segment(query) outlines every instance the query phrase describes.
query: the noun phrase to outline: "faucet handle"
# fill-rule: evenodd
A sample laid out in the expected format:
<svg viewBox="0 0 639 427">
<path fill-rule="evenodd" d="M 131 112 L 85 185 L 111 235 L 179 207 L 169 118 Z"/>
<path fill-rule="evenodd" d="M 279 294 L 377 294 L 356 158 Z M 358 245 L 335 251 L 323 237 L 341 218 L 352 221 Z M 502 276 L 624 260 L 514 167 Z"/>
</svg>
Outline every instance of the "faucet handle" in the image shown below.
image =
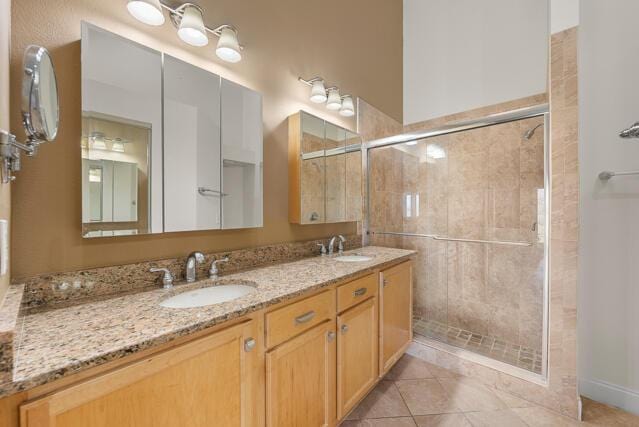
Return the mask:
<svg viewBox="0 0 639 427">
<path fill-rule="evenodd" d="M 327 250 L 325 245 L 322 243 L 316 243 L 316 245 L 321 247 L 320 252 L 321 256 L 323 256 L 327 254 Z"/>
<path fill-rule="evenodd" d="M 343 254 L 344 248 L 344 244 L 346 241 L 345 237 L 342 235 L 338 235 L 339 239 L 340 239 L 338 243 L 338 252 L 340 255 Z"/>
<path fill-rule="evenodd" d="M 229 261 L 229 257 L 227 255 L 226 257 L 212 261 L 211 264 L 209 271 L 209 278 L 216 278 L 219 272 L 218 268 L 217 267 L 217 263 L 223 262 L 227 262 Z"/>
<path fill-rule="evenodd" d="M 162 272 L 163 274 L 162 279 L 163 287 L 164 289 L 168 289 L 172 288 L 174 279 L 172 274 L 170 270 L 166 268 L 150 268 L 149 271 L 152 272 Z"/>
</svg>

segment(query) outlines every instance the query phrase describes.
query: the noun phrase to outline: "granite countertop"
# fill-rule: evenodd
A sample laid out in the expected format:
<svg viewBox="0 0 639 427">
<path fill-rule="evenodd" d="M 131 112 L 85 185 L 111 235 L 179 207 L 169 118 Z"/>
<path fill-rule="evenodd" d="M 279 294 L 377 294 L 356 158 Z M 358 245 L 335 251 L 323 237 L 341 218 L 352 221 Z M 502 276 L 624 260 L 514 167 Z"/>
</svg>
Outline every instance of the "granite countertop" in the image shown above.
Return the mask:
<svg viewBox="0 0 639 427">
<path fill-rule="evenodd" d="M 410 257 L 416 251 L 369 246 L 346 252 L 373 256 L 371 261 L 354 263 L 338 262 L 328 257 L 315 257 L 221 276 L 216 282 L 241 281 L 254 283 L 258 291 L 228 302 L 199 308 L 177 309 L 160 307 L 159 303 L 172 294 L 210 285 L 210 279 L 190 284 L 179 285 L 173 290 L 159 289 L 20 316 L 16 330 L 13 374 L 11 379 L 0 385 L 0 397 L 31 388 L 169 341 L 300 295 L 304 293 Z"/>
</svg>

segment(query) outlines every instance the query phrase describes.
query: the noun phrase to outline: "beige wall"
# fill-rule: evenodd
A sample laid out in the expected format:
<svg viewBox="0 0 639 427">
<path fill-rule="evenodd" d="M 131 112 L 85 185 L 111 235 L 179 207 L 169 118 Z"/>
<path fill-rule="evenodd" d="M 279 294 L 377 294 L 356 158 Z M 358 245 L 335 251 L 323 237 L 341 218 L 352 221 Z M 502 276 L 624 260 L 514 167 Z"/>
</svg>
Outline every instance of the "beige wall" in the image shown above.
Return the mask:
<svg viewBox="0 0 639 427">
<path fill-rule="evenodd" d="M 13 27 L 12 42 L 11 119 L 12 129 L 20 134 L 18 73 L 23 49 L 30 43 L 41 44 L 50 50 L 57 69 L 61 106 L 61 128 L 58 140 L 43 147 L 37 157 L 26 160 L 15 184 L 13 238 L 13 268 L 15 278 L 42 273 L 116 264 L 183 255 L 195 248 L 211 252 L 277 242 L 326 237 L 336 233 L 350 234 L 356 231 L 355 223 L 311 226 L 290 226 L 287 216 L 287 162 L 287 116 L 302 108 L 345 127 L 354 128 L 354 120 L 340 120 L 340 116 L 308 103 L 308 89 L 296 81 L 298 75 L 309 77 L 318 74 L 352 94 L 363 97 L 396 119 L 402 119 L 402 2 L 380 0 L 330 0 L 313 5 L 297 0 L 264 0 L 260 1 L 202 0 L 207 24 L 213 26 L 227 22 L 238 26 L 241 41 L 246 47 L 243 61 L 234 65 L 223 64 L 214 56 L 214 47 L 193 48 L 181 43 L 169 22 L 159 28 L 146 26 L 134 20 L 126 10 L 125 1 L 77 0 L 55 1 L 22 0 L 13 2 L 12 21 Z M 81 130 L 80 55 L 80 20 L 85 20 L 136 41 L 188 61 L 262 93 L 264 98 L 264 228 L 234 231 L 197 232 L 85 240 L 81 238 L 80 140 Z"/>
<path fill-rule="evenodd" d="M 10 41 L 10 28 L 11 4 L 10 0 L 0 0 L 0 129 L 9 130 L 9 63 Z M 11 206 L 10 201 L 10 184 L 0 184 L 0 219 L 9 219 Z M 1 304 L 10 279 L 10 275 L 8 272 L 5 276 L 0 276 L 0 306 Z"/>
</svg>

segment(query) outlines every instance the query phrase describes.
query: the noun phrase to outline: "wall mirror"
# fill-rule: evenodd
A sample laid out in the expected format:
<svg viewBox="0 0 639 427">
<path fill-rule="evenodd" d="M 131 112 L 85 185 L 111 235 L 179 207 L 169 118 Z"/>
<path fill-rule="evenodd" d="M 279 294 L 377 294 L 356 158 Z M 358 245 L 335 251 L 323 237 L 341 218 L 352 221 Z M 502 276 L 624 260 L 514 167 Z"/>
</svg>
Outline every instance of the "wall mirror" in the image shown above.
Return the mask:
<svg viewBox="0 0 639 427">
<path fill-rule="evenodd" d="M 96 237 L 168 232 L 255 227 L 262 227 L 262 101 L 259 93 L 226 80 L 215 74 L 116 35 L 87 23 L 82 23 L 82 229 L 84 237 Z"/>
<path fill-rule="evenodd" d="M 362 217 L 362 175 L 361 138 L 357 134 L 305 112 L 301 111 L 289 117 L 289 219 L 291 223 L 306 224 L 357 221 Z"/>
</svg>

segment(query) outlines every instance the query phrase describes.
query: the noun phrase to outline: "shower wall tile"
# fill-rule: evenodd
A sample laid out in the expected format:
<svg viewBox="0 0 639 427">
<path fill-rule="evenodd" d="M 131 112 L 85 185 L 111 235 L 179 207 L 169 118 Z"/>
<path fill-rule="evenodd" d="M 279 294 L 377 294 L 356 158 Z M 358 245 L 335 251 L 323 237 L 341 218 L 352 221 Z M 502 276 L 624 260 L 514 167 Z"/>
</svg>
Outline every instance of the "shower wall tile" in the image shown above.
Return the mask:
<svg viewBox="0 0 639 427">
<path fill-rule="evenodd" d="M 548 102 L 548 95 L 545 93 L 535 95 L 507 102 L 490 106 L 482 107 L 472 110 L 466 111 L 443 117 L 407 125 L 403 129 L 404 132 L 411 132 L 433 128 L 453 123 L 459 121 L 476 119 L 493 114 L 499 113 L 541 104 Z"/>
</svg>

